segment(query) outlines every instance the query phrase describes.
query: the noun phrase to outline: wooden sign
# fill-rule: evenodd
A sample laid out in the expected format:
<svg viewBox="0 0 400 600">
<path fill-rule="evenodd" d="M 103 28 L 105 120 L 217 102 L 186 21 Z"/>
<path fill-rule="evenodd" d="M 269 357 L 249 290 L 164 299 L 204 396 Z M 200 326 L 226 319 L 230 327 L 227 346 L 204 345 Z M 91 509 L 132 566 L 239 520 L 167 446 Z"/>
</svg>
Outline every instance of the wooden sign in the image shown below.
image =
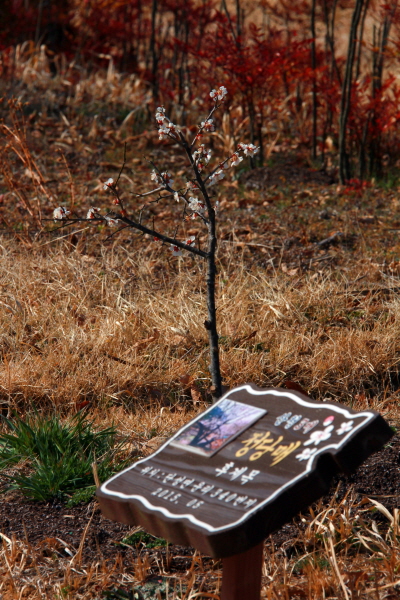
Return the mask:
<svg viewBox="0 0 400 600">
<path fill-rule="evenodd" d="M 216 403 L 180 430 L 157 451 L 116 475 L 102 485 L 97 494 L 103 513 L 112 520 L 141 525 L 152 534 L 166 538 L 174 543 L 191 546 L 212 557 L 223 558 L 246 552 L 258 545 L 270 534 L 327 491 L 333 476 L 339 472 L 350 473 L 372 453 L 378 450 L 393 434 L 389 426 L 379 414 L 372 411 L 356 412 L 336 403 L 318 403 L 298 392 L 279 389 L 260 389 L 250 383 L 229 391 Z"/>
</svg>

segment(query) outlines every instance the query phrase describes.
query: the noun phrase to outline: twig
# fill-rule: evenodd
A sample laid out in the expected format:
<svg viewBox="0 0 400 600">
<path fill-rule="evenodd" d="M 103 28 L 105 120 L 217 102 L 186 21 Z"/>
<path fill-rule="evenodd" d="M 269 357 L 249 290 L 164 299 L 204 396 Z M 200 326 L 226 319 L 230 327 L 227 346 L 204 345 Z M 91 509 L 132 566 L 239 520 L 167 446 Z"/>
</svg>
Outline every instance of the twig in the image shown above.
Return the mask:
<svg viewBox="0 0 400 600">
<path fill-rule="evenodd" d="M 345 583 L 344 582 L 342 574 L 341 574 L 337 563 L 336 556 L 332 539 L 332 535 L 328 531 L 328 543 L 331 551 L 331 555 L 332 565 L 337 576 L 341 587 L 343 591 L 346 600 L 350 600 Z"/>
<path fill-rule="evenodd" d="M 327 255 L 320 256 L 322 257 L 311 258 L 309 262 L 311 264 L 317 262 L 319 262 L 327 260 L 331 258 L 335 258 L 333 257 L 335 256 L 327 254 Z"/>
<path fill-rule="evenodd" d="M 83 547 L 87 536 L 88 530 L 93 520 L 97 506 L 94 506 L 91 517 L 90 518 L 83 532 L 82 538 L 77 552 L 75 556 L 71 559 L 70 564 L 70 565 L 74 564 L 74 562 L 79 560 L 79 564 L 80 564 L 82 556 Z"/>
<path fill-rule="evenodd" d="M 333 234 L 327 238 L 324 239 L 319 242 L 315 243 L 315 246 L 320 247 L 328 246 L 329 245 L 335 242 L 338 238 L 343 236 L 344 235 L 342 232 L 338 231 Z"/>
<path fill-rule="evenodd" d="M 12 542 L 11 539 L 6 536 L 6 535 L 1 532 L 0 533 L 0 537 L 9 544 L 11 545 Z"/>
<path fill-rule="evenodd" d="M 112 238 L 115 235 L 124 230 L 129 228 L 129 226 L 127 225 L 123 227 L 121 227 L 107 236 L 104 241 L 105 242 L 106 242 Z"/>
<path fill-rule="evenodd" d="M 116 181 L 114 185 L 116 187 L 119 181 L 121 175 L 125 166 L 126 162 L 126 152 L 127 144 L 125 141 L 124 148 L 124 156 L 122 165 Z"/>
<path fill-rule="evenodd" d="M 181 242 L 175 238 L 170 237 L 148 228 L 126 217 L 116 213 L 114 217 L 125 223 L 129 226 L 155 238 L 167 243 L 198 255 L 204 258 L 208 258 L 208 253 L 205 252 L 194 247 Z"/>
<path fill-rule="evenodd" d="M 269 246 L 264 244 L 256 243 L 240 242 L 228 240 L 222 240 L 222 243 L 227 243 L 235 245 L 243 245 L 253 247 L 259 247 L 263 248 L 272 249 L 273 251 L 274 247 L 273 246 Z"/>
<path fill-rule="evenodd" d="M 89 229 L 89 227 L 87 227 L 74 231 L 68 233 L 68 234 L 54 238 L 40 245 L 40 247 L 43 247 L 45 245 L 52 243 L 52 242 L 60 240 L 75 234 Z M 60 227 L 56 229 L 61 229 L 61 227 Z"/>
<path fill-rule="evenodd" d="M 155 193 L 158 193 L 164 189 L 166 189 L 162 186 L 158 188 L 142 194 L 132 194 L 135 195 L 137 197 L 144 197 L 149 196 Z"/>
</svg>

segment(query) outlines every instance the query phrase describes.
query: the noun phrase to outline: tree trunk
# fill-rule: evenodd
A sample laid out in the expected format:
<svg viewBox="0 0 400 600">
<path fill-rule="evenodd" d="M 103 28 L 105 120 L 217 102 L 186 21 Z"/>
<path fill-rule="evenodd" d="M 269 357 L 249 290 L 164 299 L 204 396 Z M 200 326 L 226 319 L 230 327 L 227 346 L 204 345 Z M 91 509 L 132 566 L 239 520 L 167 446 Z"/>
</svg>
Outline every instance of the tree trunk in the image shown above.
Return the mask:
<svg viewBox="0 0 400 600">
<path fill-rule="evenodd" d="M 364 4 L 364 0 L 356 0 L 356 4 L 354 10 L 351 23 L 349 38 L 348 52 L 347 57 L 345 75 L 343 80 L 340 110 L 339 135 L 339 175 L 340 183 L 343 184 L 351 177 L 350 173 L 349 156 L 346 149 L 347 129 L 347 125 L 351 103 L 351 96 L 353 80 L 353 69 L 357 38 L 357 32 L 362 10 Z"/>
<path fill-rule="evenodd" d="M 390 30 L 397 8 L 398 1 L 396 0 L 390 11 L 385 17 L 384 21 L 380 28 L 377 41 L 374 41 L 374 48 L 379 48 L 378 55 L 374 54 L 372 80 L 372 95 L 374 99 L 378 96 L 382 88 L 383 68 Z M 370 146 L 369 168 L 370 174 L 375 174 L 378 178 L 382 176 L 381 138 L 380 132 L 377 132 L 375 136 L 371 141 Z M 377 115 L 374 108 L 371 121 L 374 130 L 377 126 Z"/>
<path fill-rule="evenodd" d="M 210 363 L 209 367 L 211 375 L 213 387 L 213 399 L 216 400 L 220 398 L 222 394 L 222 380 L 220 371 L 219 348 L 219 342 L 217 328 L 215 294 L 215 287 L 216 271 L 215 257 L 217 244 L 215 214 L 213 208 L 209 213 L 209 236 L 207 266 L 207 300 L 208 318 L 205 322 L 205 326 L 208 332 L 210 352 Z"/>
<path fill-rule="evenodd" d="M 156 101 L 158 97 L 158 56 L 156 48 L 156 20 L 158 4 L 157 0 L 152 0 L 151 26 L 150 53 L 152 60 L 152 82 L 153 100 Z"/>
<path fill-rule="evenodd" d="M 316 0 L 312 0 L 311 15 L 311 35 L 312 39 L 311 44 L 311 65 L 313 74 L 312 78 L 312 157 L 315 161 L 317 157 L 317 96 L 316 73 L 316 35 L 315 22 Z"/>
</svg>

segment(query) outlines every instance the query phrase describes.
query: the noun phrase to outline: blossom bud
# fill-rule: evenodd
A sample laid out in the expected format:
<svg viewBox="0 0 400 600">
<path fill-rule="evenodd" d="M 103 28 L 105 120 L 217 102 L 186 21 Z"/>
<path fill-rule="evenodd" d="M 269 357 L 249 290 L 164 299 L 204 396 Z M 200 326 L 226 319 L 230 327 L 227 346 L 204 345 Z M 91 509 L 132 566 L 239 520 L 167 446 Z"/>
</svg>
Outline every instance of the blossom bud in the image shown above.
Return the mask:
<svg viewBox="0 0 400 600">
<path fill-rule="evenodd" d="M 95 213 L 100 212 L 101 209 L 100 208 L 92 207 L 88 210 L 86 218 L 89 219 L 95 219 Z"/>
<path fill-rule="evenodd" d="M 213 122 L 213 119 L 207 119 L 207 120 L 202 122 L 201 124 L 201 128 L 208 132 L 212 132 L 215 131 L 215 126 Z"/>
<path fill-rule="evenodd" d="M 190 246 L 190 245 L 194 244 L 195 240 L 195 236 L 194 235 L 192 236 L 185 241 L 185 244 Z"/>
<path fill-rule="evenodd" d="M 243 151 L 246 156 L 248 156 L 253 157 L 259 150 L 259 148 L 252 144 L 248 144 L 240 143 L 238 145 L 238 150 L 239 150 Z"/>
<path fill-rule="evenodd" d="M 172 251 L 173 256 L 182 256 L 182 251 L 179 247 L 172 244 L 170 246 L 171 253 Z"/>
<path fill-rule="evenodd" d="M 113 178 L 109 178 L 104 184 L 103 189 L 106 190 L 111 187 L 113 187 L 114 182 Z"/>
<path fill-rule="evenodd" d="M 220 86 L 217 90 L 213 89 L 210 93 L 210 97 L 215 101 L 220 101 L 224 99 L 227 94 L 227 90 L 224 86 Z"/>
<path fill-rule="evenodd" d="M 65 209 L 65 208 L 60 206 L 53 210 L 53 218 L 55 222 L 66 219 L 67 217 L 70 213 L 71 212 Z"/>
<path fill-rule="evenodd" d="M 219 169 L 219 170 L 212 174 L 209 179 L 209 185 L 213 185 L 225 177 L 225 175 L 222 169 Z"/>
<path fill-rule="evenodd" d="M 107 225 L 113 227 L 118 226 L 119 221 L 117 220 L 119 219 L 115 219 L 108 216 L 105 216 L 105 220 Z"/>
</svg>

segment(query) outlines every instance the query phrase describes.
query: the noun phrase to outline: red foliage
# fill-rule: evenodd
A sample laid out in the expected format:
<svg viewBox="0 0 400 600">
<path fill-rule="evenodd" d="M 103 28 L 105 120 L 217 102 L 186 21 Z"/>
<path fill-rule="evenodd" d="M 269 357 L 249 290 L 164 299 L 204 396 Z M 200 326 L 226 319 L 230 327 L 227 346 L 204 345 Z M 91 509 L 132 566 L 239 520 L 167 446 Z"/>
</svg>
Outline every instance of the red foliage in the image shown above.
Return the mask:
<svg viewBox="0 0 400 600">
<path fill-rule="evenodd" d="M 311 146 L 310 125 L 314 108 L 317 112 L 317 134 L 321 150 L 328 136 L 335 140 L 338 136 L 341 83 L 346 57 L 337 55 L 333 67 L 331 47 L 317 43 L 315 70 L 311 67 L 310 1 L 281 0 L 277 3 L 264 0 L 259 5 L 271 18 L 268 25 L 260 25 L 245 19 L 238 30 L 235 14 L 225 14 L 217 0 L 166 0 L 162 2 L 153 0 L 61 0 L 46 4 L 40 14 L 40 0 L 3 0 L 0 7 L 0 19 L 3 24 L 3 35 L 0 42 L 2 72 L 11 71 L 12 55 L 10 47 L 29 39 L 45 44 L 51 52 L 63 52 L 95 67 L 107 66 L 111 58 L 119 70 L 137 73 L 152 89 L 154 102 L 198 106 L 212 86 L 225 85 L 242 110 L 242 120 L 248 120 L 250 141 L 261 145 L 272 124 L 285 136 L 295 138 L 298 143 Z M 399 106 L 400 92 L 394 78 L 386 73 L 378 87 L 372 69 L 364 68 L 364 74 L 352 85 L 352 102 L 348 121 L 350 153 L 357 157 L 374 146 L 383 154 L 389 144 L 398 149 L 397 130 L 400 114 Z M 392 3 L 370 4 L 379 23 L 383 24 L 392 18 L 392 28 L 399 26 L 400 11 L 394 12 Z M 324 6 L 331 12 L 333 2 L 318 2 L 316 15 L 321 32 L 325 26 Z M 400 46 L 393 35 L 385 53 L 385 60 L 395 60 Z M 376 49 L 365 45 L 361 47 L 364 57 L 377 56 Z M 316 106 L 312 104 L 313 90 L 317 99 Z"/>
</svg>

